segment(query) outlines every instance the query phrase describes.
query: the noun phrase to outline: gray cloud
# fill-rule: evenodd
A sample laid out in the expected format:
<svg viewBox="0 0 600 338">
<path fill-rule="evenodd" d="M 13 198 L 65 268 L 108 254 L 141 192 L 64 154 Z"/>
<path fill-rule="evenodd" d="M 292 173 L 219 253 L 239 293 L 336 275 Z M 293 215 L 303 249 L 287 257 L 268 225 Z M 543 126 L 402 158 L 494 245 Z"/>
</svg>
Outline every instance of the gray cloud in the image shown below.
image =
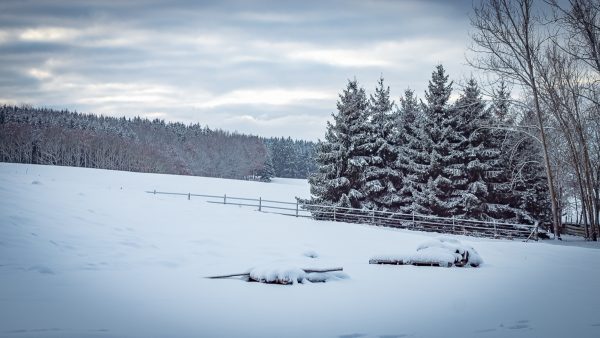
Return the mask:
<svg viewBox="0 0 600 338">
<path fill-rule="evenodd" d="M 171 1 L 8 1 L 0 2 L 0 102 L 29 104 L 105 114 L 155 117 L 186 122 L 200 122 L 214 128 L 224 128 L 268 136 L 288 136 L 315 139 L 324 135 L 325 122 L 334 110 L 338 92 L 344 87 L 347 79 L 355 77 L 369 90 L 374 87 L 378 77 L 383 74 L 396 99 L 409 85 L 421 96 L 435 64 L 443 62 L 453 78 L 459 79 L 469 71 L 462 63 L 467 39 L 469 1 L 448 2 L 444 1 Z"/>
</svg>

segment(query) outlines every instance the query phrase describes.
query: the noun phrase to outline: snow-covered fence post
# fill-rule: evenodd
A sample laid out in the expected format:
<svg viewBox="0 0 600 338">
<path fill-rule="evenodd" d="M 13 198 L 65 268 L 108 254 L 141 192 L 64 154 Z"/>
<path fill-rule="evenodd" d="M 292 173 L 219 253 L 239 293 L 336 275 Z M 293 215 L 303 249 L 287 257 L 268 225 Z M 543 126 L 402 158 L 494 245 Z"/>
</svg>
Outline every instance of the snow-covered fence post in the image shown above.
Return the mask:
<svg viewBox="0 0 600 338">
<path fill-rule="evenodd" d="M 538 231 L 539 227 L 538 229 L 539 222 L 537 220 L 534 225 L 535 226 L 534 233 L 534 237 L 535 241 L 538 241 L 539 237 L 538 239 Z"/>
<path fill-rule="evenodd" d="M 412 215 L 412 225 L 414 229 L 416 227 L 415 218 L 415 213 L 413 210 Z"/>
<path fill-rule="evenodd" d="M 333 210 L 333 220 L 336 221 L 336 208 L 334 205 Z"/>
<path fill-rule="evenodd" d="M 259 203 L 258 207 L 259 207 L 258 211 L 260 212 L 262 208 L 262 199 L 263 198 L 259 197 Z"/>
<path fill-rule="evenodd" d="M 374 224 L 375 224 L 375 212 L 374 208 L 371 212 L 371 223 Z"/>
<path fill-rule="evenodd" d="M 226 194 L 224 194 L 223 204 L 226 204 Z"/>
<path fill-rule="evenodd" d="M 455 233 L 455 217 L 453 214 L 452 219 L 452 233 Z"/>
<path fill-rule="evenodd" d="M 188 192 L 188 194 L 187 199 L 190 200 L 191 198 L 191 193 Z"/>
<path fill-rule="evenodd" d="M 296 205 L 296 217 L 298 217 L 299 209 L 299 204 L 297 200 Z"/>
<path fill-rule="evenodd" d="M 494 236 L 496 239 L 497 235 L 497 229 L 495 220 L 493 220 L 492 222 L 493 224 L 494 232 Z"/>
</svg>

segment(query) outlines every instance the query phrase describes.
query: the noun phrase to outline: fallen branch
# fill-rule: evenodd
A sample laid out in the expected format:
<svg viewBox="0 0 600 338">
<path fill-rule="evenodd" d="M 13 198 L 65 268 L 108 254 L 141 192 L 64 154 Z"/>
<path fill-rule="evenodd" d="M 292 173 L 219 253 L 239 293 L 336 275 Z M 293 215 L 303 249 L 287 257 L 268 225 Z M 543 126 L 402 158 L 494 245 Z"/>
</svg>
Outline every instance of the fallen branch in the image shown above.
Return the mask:
<svg viewBox="0 0 600 338">
<path fill-rule="evenodd" d="M 336 267 L 338 268 L 320 269 L 301 269 L 306 273 L 321 273 L 332 272 L 343 271 L 343 267 Z M 212 276 L 205 277 L 205 278 L 212 279 L 221 279 L 235 277 L 250 277 L 250 273 L 249 272 L 247 273 L 241 273 L 224 275 Z"/>
<path fill-rule="evenodd" d="M 406 265 L 423 266 L 452 267 L 452 263 L 448 263 L 448 265 L 442 265 L 441 266 L 439 262 L 425 261 L 415 261 L 413 260 L 409 261 L 405 261 L 397 259 L 371 259 L 370 261 L 369 259 L 369 264 L 373 264 L 396 265 Z"/>
<path fill-rule="evenodd" d="M 241 273 L 237 274 L 222 275 L 214 276 L 209 276 L 204 278 L 211 279 L 220 279 L 234 277 L 240 277 L 244 276 L 248 277 L 249 275 L 249 273 Z"/>
<path fill-rule="evenodd" d="M 338 268 L 322 269 L 301 269 L 306 273 L 323 273 L 330 272 L 343 271 L 343 268 L 341 267 L 336 267 Z"/>
<path fill-rule="evenodd" d="M 403 260 L 391 259 L 370 259 L 369 262 L 369 264 L 378 264 L 397 265 L 404 265 L 409 263 L 405 263 Z"/>
</svg>

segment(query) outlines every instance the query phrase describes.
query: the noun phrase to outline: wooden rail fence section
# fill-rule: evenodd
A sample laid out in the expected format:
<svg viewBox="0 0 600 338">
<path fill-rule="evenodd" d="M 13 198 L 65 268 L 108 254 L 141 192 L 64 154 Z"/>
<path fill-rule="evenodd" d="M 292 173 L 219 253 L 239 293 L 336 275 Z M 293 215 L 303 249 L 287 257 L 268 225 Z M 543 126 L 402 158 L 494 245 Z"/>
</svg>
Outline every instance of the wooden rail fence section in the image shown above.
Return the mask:
<svg viewBox="0 0 600 338">
<path fill-rule="evenodd" d="M 573 235 L 582 237 L 586 237 L 585 229 L 586 228 L 581 226 L 577 226 L 573 224 L 563 224 L 563 231 L 561 231 L 565 234 Z"/>
<path fill-rule="evenodd" d="M 322 205 L 307 204 L 298 202 L 289 202 L 261 199 L 237 197 L 225 195 L 212 195 L 188 193 L 165 192 L 153 190 L 146 193 L 154 194 L 183 196 L 190 200 L 196 197 L 203 198 L 209 203 L 254 207 L 261 212 L 331 221 L 368 224 L 379 226 L 425 231 L 467 235 L 481 237 L 518 239 L 516 238 L 532 238 L 537 240 L 537 226 L 497 222 L 490 222 L 457 218 L 448 218 L 415 214 L 409 214 Z"/>
</svg>

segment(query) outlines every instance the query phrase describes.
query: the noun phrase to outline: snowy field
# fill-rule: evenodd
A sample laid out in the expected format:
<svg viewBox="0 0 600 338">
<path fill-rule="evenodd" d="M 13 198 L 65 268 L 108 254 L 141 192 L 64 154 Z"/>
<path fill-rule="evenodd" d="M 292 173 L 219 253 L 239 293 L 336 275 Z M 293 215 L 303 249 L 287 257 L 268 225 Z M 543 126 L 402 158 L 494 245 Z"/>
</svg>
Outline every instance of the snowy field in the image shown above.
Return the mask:
<svg viewBox="0 0 600 338">
<path fill-rule="evenodd" d="M 199 199 L 147 194 L 145 190 L 175 191 L 288 200 L 309 195 L 307 183 L 295 179 L 265 183 L 204 178 L 0 163 L 0 337 L 473 337 L 600 337 L 600 249 L 454 236 L 464 243 L 475 247 L 485 262 L 480 268 L 452 268 L 368 265 L 373 255 L 393 255 L 413 252 L 419 244 L 438 235 L 353 224 L 322 222 L 257 212 L 253 208 L 210 204 Z M 281 266 L 307 267 L 342 267 L 349 278 L 323 283 L 305 283 L 285 286 L 245 282 L 235 278 L 212 280 L 204 276 L 245 272 L 254 267 Z"/>
</svg>

